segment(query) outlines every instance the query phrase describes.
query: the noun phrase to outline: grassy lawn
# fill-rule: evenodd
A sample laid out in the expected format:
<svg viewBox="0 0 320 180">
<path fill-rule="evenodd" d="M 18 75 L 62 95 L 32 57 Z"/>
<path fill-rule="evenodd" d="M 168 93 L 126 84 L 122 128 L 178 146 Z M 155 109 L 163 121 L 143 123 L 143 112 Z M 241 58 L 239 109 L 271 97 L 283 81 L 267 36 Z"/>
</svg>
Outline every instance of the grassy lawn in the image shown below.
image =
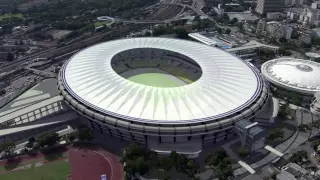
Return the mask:
<svg viewBox="0 0 320 180">
<path fill-rule="evenodd" d="M 142 84 L 155 87 L 176 87 L 185 84 L 184 82 L 178 82 L 182 80 L 173 79 L 175 78 L 171 75 L 164 74 L 160 73 L 143 73 L 145 74 L 140 74 L 129 77 L 128 80 L 141 84 Z"/>
<path fill-rule="evenodd" d="M 0 21 L 2 21 L 4 19 L 12 17 L 22 19 L 24 17 L 23 14 L 5 14 L 0 16 Z"/>
<path fill-rule="evenodd" d="M 112 21 L 102 21 L 104 22 L 99 21 L 94 23 L 95 27 L 99 27 L 100 26 L 105 25 L 111 22 Z"/>
<path fill-rule="evenodd" d="M 178 78 L 189 84 L 193 83 L 194 81 L 191 80 L 184 77 L 180 77 L 180 75 Z"/>
<path fill-rule="evenodd" d="M 66 176 L 70 174 L 70 170 L 69 163 L 64 160 L 59 160 L 61 161 L 57 161 L 49 163 L 39 167 L 34 167 L 34 164 L 30 169 L 15 171 L 2 174 L 0 174 L 0 179 L 3 180 L 16 180 L 20 179 L 27 180 L 65 180 Z"/>
<path fill-rule="evenodd" d="M 101 22 L 96 22 L 94 23 L 95 27 L 98 27 L 106 24 L 107 23 Z"/>
</svg>

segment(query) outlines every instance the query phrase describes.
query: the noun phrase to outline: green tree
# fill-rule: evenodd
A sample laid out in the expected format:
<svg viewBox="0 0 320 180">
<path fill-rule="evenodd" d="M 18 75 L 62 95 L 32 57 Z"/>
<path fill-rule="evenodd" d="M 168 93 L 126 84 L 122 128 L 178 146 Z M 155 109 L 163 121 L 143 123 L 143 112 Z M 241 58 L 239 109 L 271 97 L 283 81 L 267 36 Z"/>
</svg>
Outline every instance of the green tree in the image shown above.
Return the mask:
<svg viewBox="0 0 320 180">
<path fill-rule="evenodd" d="M 227 153 L 223 150 L 218 150 L 220 151 L 217 151 L 214 153 L 208 155 L 205 160 L 206 165 L 211 166 L 215 166 L 219 164 L 219 162 L 228 157 Z"/>
<path fill-rule="evenodd" d="M 188 37 L 188 33 L 185 28 L 177 28 L 176 27 L 175 32 L 177 36 L 177 38 L 182 39 L 187 39 Z"/>
<path fill-rule="evenodd" d="M 151 35 L 151 34 L 148 30 L 147 33 L 146 31 L 144 35 L 148 37 L 152 36 Z"/>
<path fill-rule="evenodd" d="M 159 163 L 159 161 L 156 153 L 147 149 L 147 148 L 141 146 L 136 144 L 130 144 L 130 145 L 124 148 L 122 152 L 121 161 L 121 162 L 126 164 L 125 168 L 124 169 L 126 173 L 129 177 L 133 176 L 136 172 L 142 175 L 146 173 L 151 169 L 155 168 L 156 167 L 160 164 L 161 166 L 161 159 Z"/>
<path fill-rule="evenodd" d="M 35 144 L 36 140 L 34 137 L 30 137 L 26 145 L 24 146 L 27 148 L 32 149 L 34 146 L 34 142 Z"/>
<path fill-rule="evenodd" d="M 16 147 L 14 142 L 3 142 L 0 146 L 0 153 L 3 152 L 4 152 L 6 156 L 14 155 L 13 154 Z"/>
<path fill-rule="evenodd" d="M 284 136 L 284 131 L 281 129 L 277 128 L 277 129 L 270 130 L 268 133 L 267 139 L 273 141 L 278 139 L 282 139 Z"/>
<path fill-rule="evenodd" d="M 238 21 L 238 19 L 236 18 L 232 18 L 234 19 L 231 19 L 229 23 L 232 24 L 236 24 Z"/>
<path fill-rule="evenodd" d="M 59 134 L 54 132 L 49 132 L 51 133 L 45 133 L 41 135 L 38 139 L 38 143 L 40 147 L 51 146 L 55 145 L 59 140 L 60 139 Z"/>
<path fill-rule="evenodd" d="M 9 61 L 10 62 L 14 60 L 14 54 L 12 53 L 8 53 L 7 57 L 7 61 Z"/>
<path fill-rule="evenodd" d="M 293 153 L 291 157 L 290 156 L 290 161 L 294 163 L 301 164 L 299 163 L 303 162 L 304 159 L 308 159 L 308 155 L 306 151 L 302 150 L 294 153 Z"/>
<path fill-rule="evenodd" d="M 159 162 L 159 164 L 160 168 L 166 171 L 170 171 L 172 167 L 172 162 L 170 158 L 171 157 L 166 156 L 162 158 L 161 158 Z"/>
<path fill-rule="evenodd" d="M 289 104 L 287 103 L 282 105 L 281 105 L 279 109 L 278 116 L 283 118 L 287 118 L 290 114 L 291 110 Z"/>
<path fill-rule="evenodd" d="M 189 160 L 187 163 L 187 173 L 189 177 L 194 177 L 195 174 L 199 173 L 199 165 L 196 164 L 194 160 Z"/>
<path fill-rule="evenodd" d="M 248 148 L 239 148 L 237 151 L 239 155 L 239 156 L 243 157 L 247 157 L 249 155 L 249 151 Z"/>
<path fill-rule="evenodd" d="M 320 37 L 313 37 L 312 40 L 312 44 L 315 45 L 320 45 Z"/>
<path fill-rule="evenodd" d="M 218 165 L 214 167 L 214 173 L 219 180 L 227 180 L 232 177 L 233 177 L 233 172 L 232 168 L 231 163 L 229 160 L 225 159 L 221 160 L 223 161 L 220 161 Z"/>
<path fill-rule="evenodd" d="M 94 135 L 92 131 L 87 127 L 83 126 L 85 127 L 79 127 L 77 130 L 77 137 L 78 137 L 80 141 L 90 141 L 94 139 Z"/>
<path fill-rule="evenodd" d="M 283 43 L 287 42 L 287 39 L 284 37 L 280 37 L 279 40 L 279 42 Z"/>
<path fill-rule="evenodd" d="M 222 28 L 219 28 L 218 26 L 217 30 L 220 35 L 223 31 Z"/>
<path fill-rule="evenodd" d="M 231 30 L 230 29 L 226 29 L 225 32 L 226 34 L 230 34 L 231 32 Z"/>
<path fill-rule="evenodd" d="M 6 90 L 5 89 L 1 89 L 0 92 L 0 96 L 2 96 L 6 94 Z"/>
<path fill-rule="evenodd" d="M 77 134 L 74 132 L 69 134 L 68 133 L 67 137 L 70 142 L 74 141 L 77 137 Z"/>
</svg>

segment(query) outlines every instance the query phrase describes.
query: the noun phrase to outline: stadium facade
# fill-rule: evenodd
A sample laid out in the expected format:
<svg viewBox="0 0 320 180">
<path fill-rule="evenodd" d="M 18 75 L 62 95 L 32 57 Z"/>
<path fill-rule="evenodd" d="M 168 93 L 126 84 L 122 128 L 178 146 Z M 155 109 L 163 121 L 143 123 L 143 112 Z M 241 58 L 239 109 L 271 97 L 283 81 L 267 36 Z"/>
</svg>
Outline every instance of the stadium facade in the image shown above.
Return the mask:
<svg viewBox="0 0 320 180">
<path fill-rule="evenodd" d="M 91 128 L 109 136 L 137 142 L 144 144 L 158 152 L 174 150 L 187 154 L 200 152 L 203 146 L 234 137 L 236 133 L 234 129 L 236 123 L 244 120 L 254 122 L 256 116 L 270 108 L 270 101 L 268 89 L 264 80 L 256 69 L 246 62 L 220 49 L 189 41 L 163 38 L 135 38 L 111 41 L 90 47 L 74 55 L 61 69 L 58 79 L 58 88 L 65 101 L 73 109 L 89 124 Z M 131 81 L 122 75 L 136 69 L 143 70 L 143 68 L 165 71 L 186 82 L 173 87 L 152 86 Z"/>
</svg>

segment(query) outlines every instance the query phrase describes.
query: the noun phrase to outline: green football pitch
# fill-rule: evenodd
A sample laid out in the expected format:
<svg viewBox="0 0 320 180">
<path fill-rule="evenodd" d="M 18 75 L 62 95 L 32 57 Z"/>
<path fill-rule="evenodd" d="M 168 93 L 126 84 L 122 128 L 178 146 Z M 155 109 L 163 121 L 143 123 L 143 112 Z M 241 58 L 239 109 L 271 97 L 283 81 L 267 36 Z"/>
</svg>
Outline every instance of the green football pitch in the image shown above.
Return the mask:
<svg viewBox="0 0 320 180">
<path fill-rule="evenodd" d="M 69 163 L 64 160 L 59 160 L 61 161 L 52 162 L 39 167 L 34 167 L 34 164 L 30 169 L 20 170 L 14 171 L 1 174 L 0 175 L 0 180 L 66 180 L 66 176 L 70 174 L 70 170 Z"/>
<path fill-rule="evenodd" d="M 133 75 L 127 79 L 136 83 L 142 84 L 155 87 L 173 87 L 182 86 L 186 84 L 187 83 L 174 76 L 169 74 L 157 73 L 145 73 L 141 74 Z"/>
</svg>

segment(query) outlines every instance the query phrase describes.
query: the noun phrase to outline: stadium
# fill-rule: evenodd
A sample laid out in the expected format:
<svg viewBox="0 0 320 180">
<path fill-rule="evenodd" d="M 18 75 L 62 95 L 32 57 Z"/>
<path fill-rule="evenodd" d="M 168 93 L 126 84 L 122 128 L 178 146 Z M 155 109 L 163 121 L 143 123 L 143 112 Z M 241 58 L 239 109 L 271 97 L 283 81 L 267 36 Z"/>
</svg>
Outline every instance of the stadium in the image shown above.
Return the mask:
<svg viewBox="0 0 320 180">
<path fill-rule="evenodd" d="M 302 59 L 298 59 L 287 57 L 283 57 L 285 58 L 280 58 L 265 62 L 261 67 L 261 71 L 263 75 L 272 85 L 280 90 L 287 92 L 294 92 L 304 96 L 309 96 L 313 97 L 316 92 L 320 91 L 320 64 L 313 61 L 306 60 Z"/>
<path fill-rule="evenodd" d="M 254 122 L 256 117 L 270 107 L 269 93 L 265 82 L 258 71 L 246 62 L 220 49 L 190 41 L 162 38 L 135 38 L 111 41 L 92 46 L 77 53 L 62 67 L 58 79 L 58 88 L 66 103 L 79 114 L 83 117 L 84 121 L 89 124 L 91 128 L 112 137 L 138 142 L 160 152 L 180 148 L 183 152 L 189 151 L 193 153 L 199 152 L 205 144 L 210 144 L 230 138 L 235 136 L 234 128 L 235 124 L 243 120 L 250 120 Z"/>
</svg>

